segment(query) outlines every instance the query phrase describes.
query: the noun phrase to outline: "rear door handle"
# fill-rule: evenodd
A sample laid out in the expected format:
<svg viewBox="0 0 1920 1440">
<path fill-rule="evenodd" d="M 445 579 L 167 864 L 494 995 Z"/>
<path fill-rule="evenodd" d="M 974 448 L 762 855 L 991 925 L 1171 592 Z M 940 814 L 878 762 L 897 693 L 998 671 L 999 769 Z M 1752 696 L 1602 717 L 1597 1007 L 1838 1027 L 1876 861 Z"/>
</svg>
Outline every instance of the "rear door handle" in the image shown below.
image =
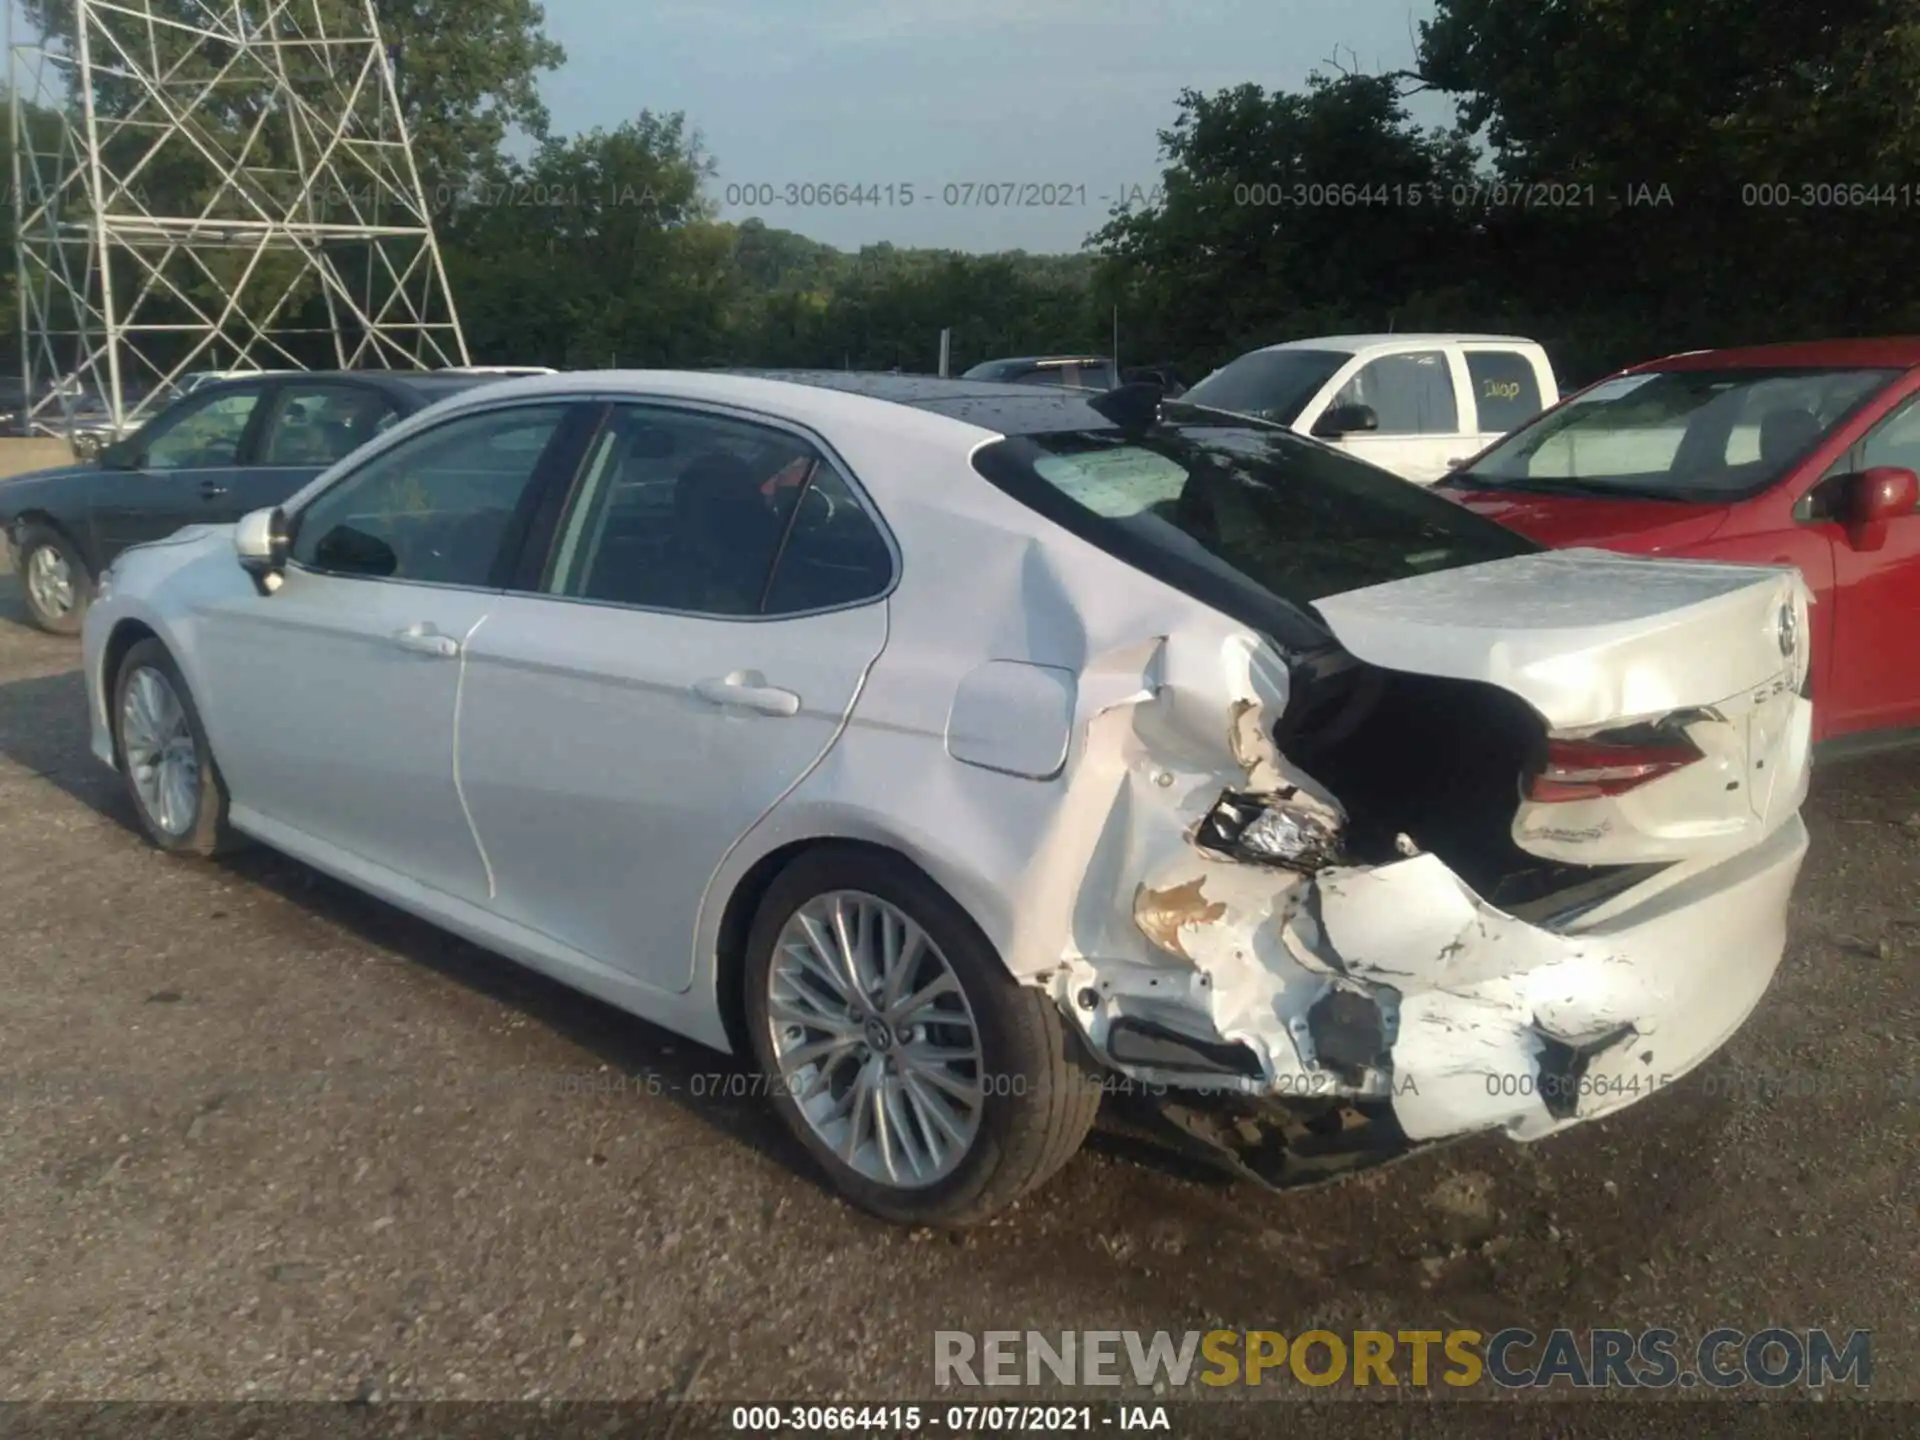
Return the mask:
<svg viewBox="0 0 1920 1440">
<path fill-rule="evenodd" d="M 429 624 L 419 623 L 395 633 L 392 640 L 402 649 L 439 658 L 452 658 L 460 653 L 460 643 L 451 637 L 439 633 Z"/>
<path fill-rule="evenodd" d="M 699 680 L 694 684 L 693 691 L 701 699 L 719 706 L 746 708 L 770 716 L 791 717 L 799 712 L 801 702 L 798 693 L 765 684 L 764 677 L 755 671 L 736 671 L 724 677 Z"/>
<path fill-rule="evenodd" d="M 203 480 L 199 486 L 199 494 L 204 498 L 211 499 L 223 496 L 228 493 L 228 487 L 213 480 Z"/>
</svg>

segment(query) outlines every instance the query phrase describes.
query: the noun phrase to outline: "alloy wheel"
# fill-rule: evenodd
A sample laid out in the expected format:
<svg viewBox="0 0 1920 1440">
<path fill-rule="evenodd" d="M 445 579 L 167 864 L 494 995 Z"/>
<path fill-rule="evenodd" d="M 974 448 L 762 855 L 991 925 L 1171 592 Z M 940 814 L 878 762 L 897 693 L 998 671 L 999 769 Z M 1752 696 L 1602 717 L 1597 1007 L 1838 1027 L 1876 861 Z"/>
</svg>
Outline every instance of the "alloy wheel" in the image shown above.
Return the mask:
<svg viewBox="0 0 1920 1440">
<path fill-rule="evenodd" d="M 47 618 L 56 620 L 64 618 L 72 612 L 76 599 L 72 568 L 65 555 L 54 545 L 40 545 L 28 556 L 26 580 L 28 590 L 36 608 Z"/>
<path fill-rule="evenodd" d="M 123 692 L 121 715 L 121 739 L 126 762 L 138 801 L 150 821 L 165 834 L 178 837 L 191 832 L 197 820 L 201 786 L 198 750 L 185 707 L 168 678 L 154 667 L 141 666 L 129 676 Z"/>
<path fill-rule="evenodd" d="M 780 1082 L 811 1130 L 841 1161 L 866 1179 L 901 1189 L 923 1189 L 952 1173 L 968 1155 L 979 1132 L 987 1091 L 979 1029 L 958 976 L 933 940 L 900 908 L 869 894 L 845 890 L 814 896 L 787 919 L 773 948 L 766 1017 Z"/>
</svg>

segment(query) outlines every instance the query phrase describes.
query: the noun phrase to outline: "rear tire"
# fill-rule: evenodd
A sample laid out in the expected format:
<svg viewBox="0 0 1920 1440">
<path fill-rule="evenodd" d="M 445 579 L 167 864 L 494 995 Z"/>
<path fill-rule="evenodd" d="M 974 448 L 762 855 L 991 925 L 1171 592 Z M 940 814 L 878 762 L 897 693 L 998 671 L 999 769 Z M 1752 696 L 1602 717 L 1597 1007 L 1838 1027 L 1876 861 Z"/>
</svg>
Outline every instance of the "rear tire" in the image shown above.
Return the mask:
<svg viewBox="0 0 1920 1440">
<path fill-rule="evenodd" d="M 68 636 L 79 634 L 92 596 L 93 579 L 76 546 L 61 532 L 44 525 L 25 526 L 18 550 L 18 564 L 29 618 L 36 627 L 53 634 Z"/>
<path fill-rule="evenodd" d="M 962 1226 L 979 1223 L 1046 1181 L 1074 1155 L 1096 1117 L 1103 1088 L 1070 1023 L 1047 995 L 1015 982 L 982 932 L 951 898 L 899 856 L 852 846 L 830 846 L 804 853 L 774 880 L 758 909 L 746 946 L 745 1005 L 751 1047 L 784 1122 L 844 1196 L 876 1215 L 899 1223 Z"/>
<path fill-rule="evenodd" d="M 110 719 L 115 755 L 142 828 L 154 846 L 170 853 L 210 857 L 235 849 L 239 839 L 228 826 L 228 795 L 190 691 L 171 654 L 158 639 L 147 639 L 134 644 L 123 658 L 112 684 Z"/>
</svg>

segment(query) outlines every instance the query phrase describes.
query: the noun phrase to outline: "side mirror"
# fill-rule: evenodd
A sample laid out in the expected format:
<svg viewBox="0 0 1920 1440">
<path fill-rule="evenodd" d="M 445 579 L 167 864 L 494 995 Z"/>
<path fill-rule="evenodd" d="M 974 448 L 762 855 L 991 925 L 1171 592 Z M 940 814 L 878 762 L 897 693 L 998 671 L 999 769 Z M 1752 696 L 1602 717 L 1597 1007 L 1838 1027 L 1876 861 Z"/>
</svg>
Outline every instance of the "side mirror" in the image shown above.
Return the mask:
<svg viewBox="0 0 1920 1440">
<path fill-rule="evenodd" d="M 135 452 L 132 437 L 126 437 L 99 448 L 94 458 L 101 468 L 115 470 L 131 470 L 140 468 L 139 457 Z"/>
<path fill-rule="evenodd" d="M 1361 403 L 1331 406 L 1312 427 L 1312 433 L 1316 438 L 1336 439 L 1352 433 L 1377 431 L 1379 424 L 1377 411 Z"/>
<path fill-rule="evenodd" d="M 1911 469 L 1894 466 L 1875 466 L 1847 477 L 1839 507 L 1849 543 L 1857 551 L 1877 551 L 1885 545 L 1889 521 L 1914 514 L 1920 499 L 1920 477 Z"/>
<path fill-rule="evenodd" d="M 257 590 L 263 596 L 271 595 L 282 584 L 290 540 L 287 518 L 283 509 L 274 507 L 253 511 L 241 518 L 234 531 L 233 542 L 239 565 L 253 580 Z"/>
</svg>

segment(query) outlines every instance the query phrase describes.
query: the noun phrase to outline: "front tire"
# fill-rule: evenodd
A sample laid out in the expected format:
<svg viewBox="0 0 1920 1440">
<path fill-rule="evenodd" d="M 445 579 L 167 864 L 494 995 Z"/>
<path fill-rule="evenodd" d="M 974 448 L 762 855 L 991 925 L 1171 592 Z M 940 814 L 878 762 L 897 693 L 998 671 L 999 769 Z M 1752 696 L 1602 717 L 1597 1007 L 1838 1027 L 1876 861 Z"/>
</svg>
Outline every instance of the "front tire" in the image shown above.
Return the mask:
<svg viewBox="0 0 1920 1440">
<path fill-rule="evenodd" d="M 70 636 L 80 633 L 92 592 L 92 577 L 76 546 L 64 535 L 45 525 L 28 525 L 21 536 L 18 565 L 30 620 L 39 629 L 57 635 Z"/>
<path fill-rule="evenodd" d="M 745 999 L 750 1042 L 782 1119 L 840 1191 L 865 1210 L 899 1223 L 962 1226 L 980 1222 L 1046 1181 L 1076 1152 L 1095 1119 L 1103 1089 L 1067 1021 L 1047 995 L 1013 981 L 988 940 L 956 902 L 900 857 L 856 847 L 834 845 L 805 853 L 777 877 L 759 907 L 747 944 Z"/>
<path fill-rule="evenodd" d="M 115 752 L 141 827 L 155 846 L 171 853 L 210 857 L 232 849 L 236 840 L 228 825 L 228 795 L 189 689 L 168 649 L 155 638 L 133 644 L 121 662 L 113 683 L 110 715 Z"/>
</svg>

